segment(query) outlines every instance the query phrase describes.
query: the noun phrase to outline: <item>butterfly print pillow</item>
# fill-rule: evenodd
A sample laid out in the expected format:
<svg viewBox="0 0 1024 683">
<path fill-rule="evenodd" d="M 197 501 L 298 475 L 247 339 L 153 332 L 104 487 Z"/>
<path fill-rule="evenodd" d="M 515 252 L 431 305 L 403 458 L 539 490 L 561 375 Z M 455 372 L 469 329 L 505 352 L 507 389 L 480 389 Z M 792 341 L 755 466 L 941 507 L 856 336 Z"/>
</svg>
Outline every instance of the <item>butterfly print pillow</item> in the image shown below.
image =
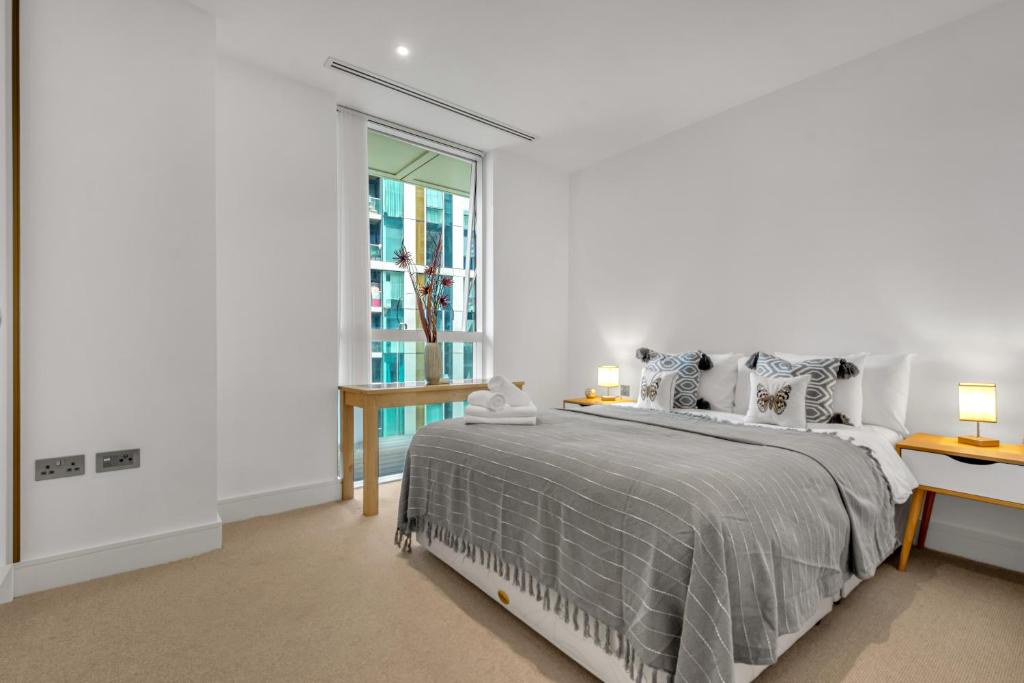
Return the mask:
<svg viewBox="0 0 1024 683">
<path fill-rule="evenodd" d="M 674 371 L 662 371 L 646 368 L 641 377 L 637 406 L 646 409 L 664 411 L 670 411 L 673 406 L 673 401 L 678 374 Z"/>
<path fill-rule="evenodd" d="M 794 428 L 806 428 L 806 395 L 810 380 L 809 376 L 785 377 L 766 377 L 751 372 L 750 379 L 750 400 L 746 417 L 748 422 L 775 425 Z"/>
</svg>

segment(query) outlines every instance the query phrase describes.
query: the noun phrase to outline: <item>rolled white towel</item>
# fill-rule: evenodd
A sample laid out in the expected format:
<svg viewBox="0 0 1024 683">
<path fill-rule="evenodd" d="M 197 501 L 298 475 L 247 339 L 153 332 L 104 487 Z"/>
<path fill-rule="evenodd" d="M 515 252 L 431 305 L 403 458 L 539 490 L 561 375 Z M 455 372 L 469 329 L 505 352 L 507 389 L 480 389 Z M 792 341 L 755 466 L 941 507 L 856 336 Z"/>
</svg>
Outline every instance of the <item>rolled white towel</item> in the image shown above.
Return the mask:
<svg viewBox="0 0 1024 683">
<path fill-rule="evenodd" d="M 509 406 L 518 407 L 528 405 L 532 402 L 527 393 L 514 385 L 511 381 L 502 376 L 494 376 L 488 382 L 488 389 L 493 392 L 500 394 L 504 396 Z"/>
<path fill-rule="evenodd" d="M 506 407 L 507 401 L 505 397 L 501 394 L 486 390 L 473 391 L 466 399 L 470 406 L 481 407 L 485 408 L 491 411 L 500 411 Z"/>
<path fill-rule="evenodd" d="M 532 402 L 526 406 L 512 407 L 507 405 L 502 411 L 492 411 L 477 405 L 470 405 L 465 408 L 465 415 L 468 417 L 481 418 L 497 418 L 501 417 L 520 418 L 525 418 L 536 417 L 537 413 L 537 408 Z"/>
</svg>

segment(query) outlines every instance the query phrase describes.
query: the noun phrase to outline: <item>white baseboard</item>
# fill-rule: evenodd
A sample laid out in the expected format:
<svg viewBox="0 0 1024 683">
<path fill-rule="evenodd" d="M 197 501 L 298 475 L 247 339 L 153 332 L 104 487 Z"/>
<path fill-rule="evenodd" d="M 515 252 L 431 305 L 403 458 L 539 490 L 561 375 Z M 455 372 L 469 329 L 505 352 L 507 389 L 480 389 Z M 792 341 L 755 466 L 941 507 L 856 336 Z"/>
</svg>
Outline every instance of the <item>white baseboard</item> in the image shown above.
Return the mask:
<svg viewBox="0 0 1024 683">
<path fill-rule="evenodd" d="M 222 525 L 219 521 L 52 556 L 26 560 L 14 565 L 13 577 L 14 595 L 18 596 L 195 556 L 221 548 Z"/>
<path fill-rule="evenodd" d="M 218 503 L 220 517 L 225 523 L 239 521 L 255 517 L 280 513 L 295 509 L 336 501 L 340 499 L 340 482 L 336 477 L 328 480 L 221 499 Z"/>
<path fill-rule="evenodd" d="M 13 583 L 13 576 L 12 565 L 0 565 L 0 605 L 12 601 L 14 596 Z"/>
<path fill-rule="evenodd" d="M 1024 539 L 1013 537 L 969 527 L 962 526 L 933 518 L 930 523 L 925 546 L 931 549 L 1020 572 L 1024 572 Z"/>
</svg>

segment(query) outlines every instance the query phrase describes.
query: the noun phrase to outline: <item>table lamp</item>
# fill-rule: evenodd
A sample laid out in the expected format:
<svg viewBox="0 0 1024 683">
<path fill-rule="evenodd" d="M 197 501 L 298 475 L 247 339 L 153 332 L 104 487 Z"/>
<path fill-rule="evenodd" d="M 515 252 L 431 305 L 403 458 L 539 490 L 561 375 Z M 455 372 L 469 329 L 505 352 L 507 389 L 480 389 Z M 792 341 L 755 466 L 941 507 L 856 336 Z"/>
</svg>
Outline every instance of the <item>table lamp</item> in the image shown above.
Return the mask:
<svg viewBox="0 0 1024 683">
<path fill-rule="evenodd" d="M 959 420 L 964 421 L 976 421 L 976 436 L 959 436 L 957 442 L 980 447 L 999 447 L 999 439 L 980 437 L 980 422 L 997 423 L 996 385 L 985 383 L 959 383 Z"/>
<path fill-rule="evenodd" d="M 611 401 L 617 398 L 609 393 L 612 387 L 619 387 L 619 367 L 616 365 L 602 365 L 598 367 L 598 385 L 606 389 L 606 395 L 601 397 L 603 401 Z"/>
</svg>

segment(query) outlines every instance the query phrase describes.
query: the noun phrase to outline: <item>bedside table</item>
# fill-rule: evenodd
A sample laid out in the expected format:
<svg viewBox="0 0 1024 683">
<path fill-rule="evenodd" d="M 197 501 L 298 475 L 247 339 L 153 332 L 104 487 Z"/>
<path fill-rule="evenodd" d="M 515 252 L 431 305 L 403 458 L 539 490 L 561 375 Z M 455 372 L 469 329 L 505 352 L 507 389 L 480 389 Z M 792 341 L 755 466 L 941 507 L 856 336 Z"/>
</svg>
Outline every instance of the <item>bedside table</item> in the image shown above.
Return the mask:
<svg viewBox="0 0 1024 683">
<path fill-rule="evenodd" d="M 934 499 L 936 494 L 958 497 L 1024 510 L 1024 444 L 1003 444 L 997 447 L 978 447 L 959 443 L 957 438 L 926 434 L 914 434 L 894 445 L 920 484 L 913 494 L 898 567 L 899 571 L 905 571 L 920 513 L 921 527 L 917 547 L 924 547 Z"/>
<path fill-rule="evenodd" d="M 606 405 L 611 405 L 627 403 L 635 403 L 634 399 L 626 397 L 617 396 L 612 400 L 604 400 L 598 397 L 592 399 L 584 397 L 563 399 L 563 410 L 569 404 L 584 406 L 605 404 Z"/>
</svg>

